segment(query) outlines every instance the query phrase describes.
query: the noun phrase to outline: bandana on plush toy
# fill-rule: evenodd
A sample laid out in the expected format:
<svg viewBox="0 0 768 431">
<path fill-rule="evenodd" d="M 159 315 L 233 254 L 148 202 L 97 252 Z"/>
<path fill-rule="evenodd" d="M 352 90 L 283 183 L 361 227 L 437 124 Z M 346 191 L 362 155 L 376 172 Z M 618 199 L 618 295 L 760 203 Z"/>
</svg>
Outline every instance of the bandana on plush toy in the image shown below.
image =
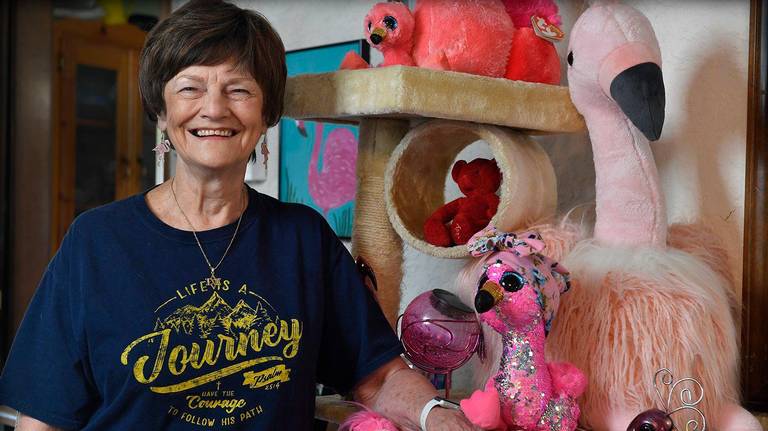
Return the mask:
<svg viewBox="0 0 768 431">
<path fill-rule="evenodd" d="M 525 256 L 543 251 L 545 245 L 540 235 L 536 232 L 531 231 L 520 234 L 499 232 L 495 226 L 488 226 L 471 237 L 467 244 L 468 250 L 473 257 L 481 257 L 486 254 L 493 252 L 504 251 L 509 251 L 518 256 Z"/>
<path fill-rule="evenodd" d="M 508 254 L 505 263 L 516 265 L 516 269 L 537 292 L 544 319 L 546 332 L 549 332 L 553 318 L 559 306 L 560 295 L 570 289 L 570 280 L 569 273 L 565 267 L 557 262 L 541 253 L 545 248 L 545 244 L 540 234 L 534 231 L 528 231 L 520 234 L 501 232 L 494 226 L 490 225 L 473 236 L 467 244 L 467 248 L 473 257 L 482 257 L 492 253 Z"/>
</svg>

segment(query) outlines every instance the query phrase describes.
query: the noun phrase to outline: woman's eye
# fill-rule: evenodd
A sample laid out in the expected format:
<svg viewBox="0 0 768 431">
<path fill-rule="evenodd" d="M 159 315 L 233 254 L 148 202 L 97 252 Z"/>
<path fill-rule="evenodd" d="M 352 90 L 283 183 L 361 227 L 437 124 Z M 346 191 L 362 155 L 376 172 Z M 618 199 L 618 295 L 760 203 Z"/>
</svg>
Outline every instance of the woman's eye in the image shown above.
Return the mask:
<svg viewBox="0 0 768 431">
<path fill-rule="evenodd" d="M 190 98 L 194 98 L 198 97 L 200 92 L 199 88 L 195 87 L 182 87 L 177 93 L 183 97 Z"/>
<path fill-rule="evenodd" d="M 235 93 L 246 94 L 250 94 L 250 92 L 246 89 L 233 89 L 235 90 L 231 90 Z"/>
</svg>

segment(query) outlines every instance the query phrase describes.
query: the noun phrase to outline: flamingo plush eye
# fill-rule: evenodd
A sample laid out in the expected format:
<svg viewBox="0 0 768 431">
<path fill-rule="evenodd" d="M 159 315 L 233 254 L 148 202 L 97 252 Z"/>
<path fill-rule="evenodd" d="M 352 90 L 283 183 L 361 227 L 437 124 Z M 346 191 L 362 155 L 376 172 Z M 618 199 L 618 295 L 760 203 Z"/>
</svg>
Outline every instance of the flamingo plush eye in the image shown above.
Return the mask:
<svg viewBox="0 0 768 431">
<path fill-rule="evenodd" d="M 572 51 L 570 51 L 567 57 L 567 61 L 570 66 L 573 66 L 574 56 Z"/>
<path fill-rule="evenodd" d="M 502 276 L 499 283 L 506 291 L 510 292 L 514 292 L 518 291 L 522 288 L 525 283 L 525 281 L 521 275 L 516 272 L 512 271 L 506 271 Z"/>
<path fill-rule="evenodd" d="M 390 16 L 386 16 L 383 20 L 384 25 L 390 30 L 394 30 L 396 29 L 398 25 L 397 21 L 394 17 Z"/>
<path fill-rule="evenodd" d="M 367 24 L 367 28 L 370 33 L 370 31 L 372 26 L 372 22 L 370 20 Z"/>
</svg>

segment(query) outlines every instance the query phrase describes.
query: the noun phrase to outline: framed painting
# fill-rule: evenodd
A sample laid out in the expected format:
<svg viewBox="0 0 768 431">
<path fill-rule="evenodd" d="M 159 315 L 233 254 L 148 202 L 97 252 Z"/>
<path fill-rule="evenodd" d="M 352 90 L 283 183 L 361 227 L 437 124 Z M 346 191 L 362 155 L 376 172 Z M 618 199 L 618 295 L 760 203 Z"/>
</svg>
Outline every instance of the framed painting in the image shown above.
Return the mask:
<svg viewBox="0 0 768 431">
<path fill-rule="evenodd" d="M 337 235 L 342 238 L 351 237 L 354 214 L 354 205 L 356 185 L 356 163 L 359 134 L 357 126 L 298 120 L 285 118 L 280 121 L 279 171 L 279 197 L 280 201 L 301 203 L 314 208 L 324 216 Z M 354 51 L 369 62 L 369 46 L 365 40 L 352 41 L 287 52 L 286 57 L 288 77 L 303 74 L 331 72 L 337 70 L 347 51 Z"/>
</svg>

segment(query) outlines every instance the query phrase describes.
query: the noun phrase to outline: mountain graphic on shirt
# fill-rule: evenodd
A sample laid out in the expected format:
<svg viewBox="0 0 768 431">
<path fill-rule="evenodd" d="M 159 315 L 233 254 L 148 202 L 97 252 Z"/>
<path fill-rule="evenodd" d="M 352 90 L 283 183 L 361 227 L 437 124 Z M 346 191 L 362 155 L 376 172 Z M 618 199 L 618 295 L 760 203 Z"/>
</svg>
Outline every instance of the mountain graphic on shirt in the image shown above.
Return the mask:
<svg viewBox="0 0 768 431">
<path fill-rule="evenodd" d="M 261 329 L 266 323 L 273 322 L 274 318 L 270 316 L 266 308 L 262 305 L 261 301 L 257 302 L 256 309 L 251 308 L 242 298 L 228 316 L 231 327 L 241 330 L 248 330 L 254 327 Z"/>
<path fill-rule="evenodd" d="M 224 334 L 231 335 L 233 330 L 242 331 L 248 331 L 253 328 L 259 329 L 269 322 L 275 322 L 275 317 L 271 316 L 261 301 L 257 301 L 255 309 L 241 299 L 233 309 L 218 293 L 214 292 L 209 299 L 200 306 L 186 305 L 177 309 L 164 319 L 157 319 L 154 330 L 156 331 L 168 328 L 174 329 L 177 333 L 182 332 L 188 335 L 197 335 L 204 340 L 213 334 Z"/>
</svg>

